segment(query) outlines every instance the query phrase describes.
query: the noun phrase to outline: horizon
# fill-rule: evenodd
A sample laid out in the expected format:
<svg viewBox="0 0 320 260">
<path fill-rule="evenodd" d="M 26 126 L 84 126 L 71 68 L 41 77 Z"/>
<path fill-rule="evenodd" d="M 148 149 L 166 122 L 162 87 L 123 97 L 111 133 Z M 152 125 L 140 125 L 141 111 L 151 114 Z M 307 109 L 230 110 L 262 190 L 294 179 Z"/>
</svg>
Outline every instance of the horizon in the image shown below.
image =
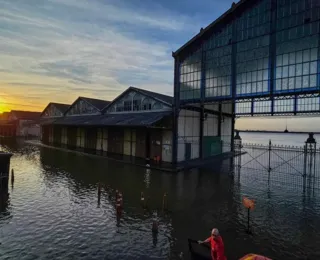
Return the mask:
<svg viewBox="0 0 320 260">
<path fill-rule="evenodd" d="M 174 74 L 172 53 L 188 41 L 231 7 L 233 1 L 205 0 L 198 2 L 190 0 L 178 0 L 173 3 L 168 0 L 159 3 L 148 0 L 133 0 L 129 3 L 123 0 L 53 0 L 26 2 L 21 1 L 18 5 L 9 0 L 3 0 L 0 19 L 0 73 L 0 113 L 11 110 L 42 111 L 50 101 L 71 104 L 80 96 L 108 100 L 112 100 L 130 86 L 134 86 L 168 95 L 173 95 L 173 78 Z M 244 118 L 236 120 L 236 128 L 268 129 L 280 130 L 286 127 L 281 120 L 266 118 Z M 288 118 L 292 128 L 302 131 L 311 131 L 320 127 L 320 120 L 307 118 Z"/>
</svg>

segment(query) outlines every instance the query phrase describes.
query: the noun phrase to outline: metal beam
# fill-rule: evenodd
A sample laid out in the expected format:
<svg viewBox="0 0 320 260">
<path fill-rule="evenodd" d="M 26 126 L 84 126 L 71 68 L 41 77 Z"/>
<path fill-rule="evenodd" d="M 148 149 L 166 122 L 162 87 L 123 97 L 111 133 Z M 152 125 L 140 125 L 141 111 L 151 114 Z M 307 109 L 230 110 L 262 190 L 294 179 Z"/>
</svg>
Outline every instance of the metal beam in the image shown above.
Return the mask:
<svg viewBox="0 0 320 260">
<path fill-rule="evenodd" d="M 216 111 L 205 108 L 203 108 L 204 113 L 210 114 L 218 116 L 221 115 L 225 117 L 232 117 L 232 114 L 223 112 Z M 187 110 L 199 112 L 201 113 L 201 107 L 197 107 L 189 105 L 187 105 L 179 107 L 182 109 L 186 109 Z"/>
<path fill-rule="evenodd" d="M 179 85 L 180 77 L 180 68 L 179 59 L 175 57 L 174 76 L 174 94 L 173 115 L 173 123 L 172 144 L 172 163 L 175 164 L 177 163 L 177 156 L 178 148 L 177 150 L 178 134 L 178 121 L 180 106 L 180 83 Z"/>
<path fill-rule="evenodd" d="M 221 128 L 222 114 L 222 105 L 220 102 L 219 106 L 219 110 L 218 121 L 218 136 L 221 136 Z"/>
<path fill-rule="evenodd" d="M 237 23 L 233 22 L 232 27 L 232 42 L 231 71 L 231 76 L 232 104 L 232 108 L 231 137 L 231 151 L 235 150 L 234 149 L 234 137 L 235 119 L 235 109 L 236 93 L 237 81 L 236 83 L 237 76 L 236 78 L 237 70 L 236 72 L 237 58 L 237 31 L 236 24 Z M 235 22 L 236 18 L 234 15 L 234 20 Z"/>
<path fill-rule="evenodd" d="M 277 12 L 277 4 L 276 0 L 271 0 L 271 13 L 270 30 L 270 34 L 269 55 L 269 88 L 271 99 L 271 114 L 275 113 L 274 112 L 274 97 L 275 81 L 276 59 L 276 32 Z"/>
</svg>

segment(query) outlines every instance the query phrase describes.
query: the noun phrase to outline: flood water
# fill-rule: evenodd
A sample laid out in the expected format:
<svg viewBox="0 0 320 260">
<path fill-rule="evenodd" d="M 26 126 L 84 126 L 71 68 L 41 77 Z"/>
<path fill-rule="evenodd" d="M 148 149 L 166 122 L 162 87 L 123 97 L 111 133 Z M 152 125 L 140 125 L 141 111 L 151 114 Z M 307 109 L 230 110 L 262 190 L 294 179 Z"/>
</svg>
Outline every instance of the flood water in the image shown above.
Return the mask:
<svg viewBox="0 0 320 260">
<path fill-rule="evenodd" d="M 179 253 L 184 252 L 184 259 L 189 259 L 187 238 L 202 239 L 207 237 L 213 227 L 218 227 L 224 239 L 227 259 L 237 259 L 248 253 L 260 253 L 275 259 L 320 259 L 320 195 L 318 191 L 303 194 L 301 190 L 277 185 L 268 186 L 264 183 L 257 183 L 254 178 L 239 178 L 238 174 L 231 175 L 229 169 L 229 160 L 211 169 L 174 173 L 155 171 L 107 160 L 107 159 L 29 145 L 22 142 L 6 142 L 2 146 L 3 150 L 14 152 L 10 166 L 15 170 L 15 181 L 13 187 L 9 186 L 9 200 L 1 202 L 0 225 L 0 259 L 179 259 Z M 251 215 L 252 235 L 246 234 L 247 212 L 242 205 L 241 198 L 245 195 L 256 200 L 256 206 Z M 115 205 L 115 189 L 122 190 L 124 198 L 124 211 L 119 223 L 116 216 Z M 151 230 L 154 211 L 158 211 L 159 231 L 157 237 L 153 237 Z M 169 212 L 162 213 L 162 197 L 165 191 L 169 195 Z M 149 199 L 149 210 L 143 210 L 140 201 L 140 194 L 142 190 Z M 101 200 L 99 205 L 97 193 L 98 182 L 103 183 Z"/>
</svg>

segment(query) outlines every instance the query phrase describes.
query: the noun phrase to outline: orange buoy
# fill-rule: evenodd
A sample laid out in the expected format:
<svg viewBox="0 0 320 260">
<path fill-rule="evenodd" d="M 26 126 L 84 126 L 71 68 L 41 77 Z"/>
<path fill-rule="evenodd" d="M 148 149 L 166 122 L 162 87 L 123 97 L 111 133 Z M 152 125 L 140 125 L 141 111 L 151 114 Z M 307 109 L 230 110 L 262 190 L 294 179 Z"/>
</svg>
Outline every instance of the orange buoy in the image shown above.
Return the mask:
<svg viewBox="0 0 320 260">
<path fill-rule="evenodd" d="M 253 210 L 255 206 L 255 202 L 254 201 L 249 199 L 250 198 L 244 197 L 243 196 L 243 201 L 242 201 L 245 208 L 252 210 Z"/>
</svg>

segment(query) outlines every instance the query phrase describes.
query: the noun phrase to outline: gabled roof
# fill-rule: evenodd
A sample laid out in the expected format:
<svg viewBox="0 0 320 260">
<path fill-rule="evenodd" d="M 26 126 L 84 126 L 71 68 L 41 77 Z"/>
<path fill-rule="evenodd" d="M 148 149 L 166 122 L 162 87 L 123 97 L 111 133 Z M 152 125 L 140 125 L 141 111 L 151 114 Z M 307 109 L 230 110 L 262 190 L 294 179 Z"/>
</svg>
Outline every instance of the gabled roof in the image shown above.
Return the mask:
<svg viewBox="0 0 320 260">
<path fill-rule="evenodd" d="M 50 103 L 52 104 L 62 113 L 64 114 L 70 106 L 70 104 L 56 103 Z"/>
<path fill-rule="evenodd" d="M 166 105 L 171 106 L 172 106 L 173 101 L 173 97 L 171 96 L 166 95 L 150 91 L 134 87 L 130 86 L 130 87 L 113 100 L 111 103 L 102 110 L 104 111 L 108 108 L 113 104 L 115 103 L 124 96 L 130 91 L 135 91 L 145 96 L 149 97 L 166 104 Z"/>
<path fill-rule="evenodd" d="M 23 111 L 15 110 L 11 110 L 11 112 L 10 113 L 15 115 L 18 118 L 16 119 L 29 120 L 35 120 L 39 119 L 42 112 Z"/>
<path fill-rule="evenodd" d="M 244 7 L 243 3 L 254 2 L 259 2 L 255 0 L 241 0 L 237 3 L 233 2 L 231 8 L 230 8 L 218 18 L 210 24 L 205 28 L 201 28 L 199 33 L 196 35 L 186 43 L 177 50 L 174 53 L 173 51 L 171 56 L 176 57 L 183 51 L 187 48 L 194 44 L 194 43 L 207 35 L 212 33 L 215 29 L 221 25 L 225 24 L 228 19 L 233 18 L 235 12 L 243 8 L 239 8 L 240 6 Z"/>
<path fill-rule="evenodd" d="M 56 109 L 57 109 L 63 114 L 65 113 L 70 106 L 69 104 L 65 104 L 61 103 L 50 102 L 41 113 L 41 117 L 46 110 L 47 110 L 50 105 L 54 105 Z"/>
<path fill-rule="evenodd" d="M 173 97 L 171 96 L 166 95 L 155 92 L 134 87 L 129 87 L 129 89 L 132 89 L 145 95 L 159 100 L 160 101 L 164 102 L 171 106 L 173 102 Z"/>
<path fill-rule="evenodd" d="M 108 106 L 111 102 L 111 101 L 102 100 L 98 99 L 83 97 L 80 96 L 74 101 L 64 113 L 65 116 L 69 110 L 80 100 L 82 100 L 89 104 L 95 108 L 100 112 L 102 111 L 104 107 Z"/>
<path fill-rule="evenodd" d="M 111 101 L 109 101 L 98 99 L 83 97 L 78 97 L 80 98 L 91 104 L 91 105 L 95 107 L 100 111 L 102 111 L 104 107 L 105 107 L 111 103 Z"/>
</svg>

